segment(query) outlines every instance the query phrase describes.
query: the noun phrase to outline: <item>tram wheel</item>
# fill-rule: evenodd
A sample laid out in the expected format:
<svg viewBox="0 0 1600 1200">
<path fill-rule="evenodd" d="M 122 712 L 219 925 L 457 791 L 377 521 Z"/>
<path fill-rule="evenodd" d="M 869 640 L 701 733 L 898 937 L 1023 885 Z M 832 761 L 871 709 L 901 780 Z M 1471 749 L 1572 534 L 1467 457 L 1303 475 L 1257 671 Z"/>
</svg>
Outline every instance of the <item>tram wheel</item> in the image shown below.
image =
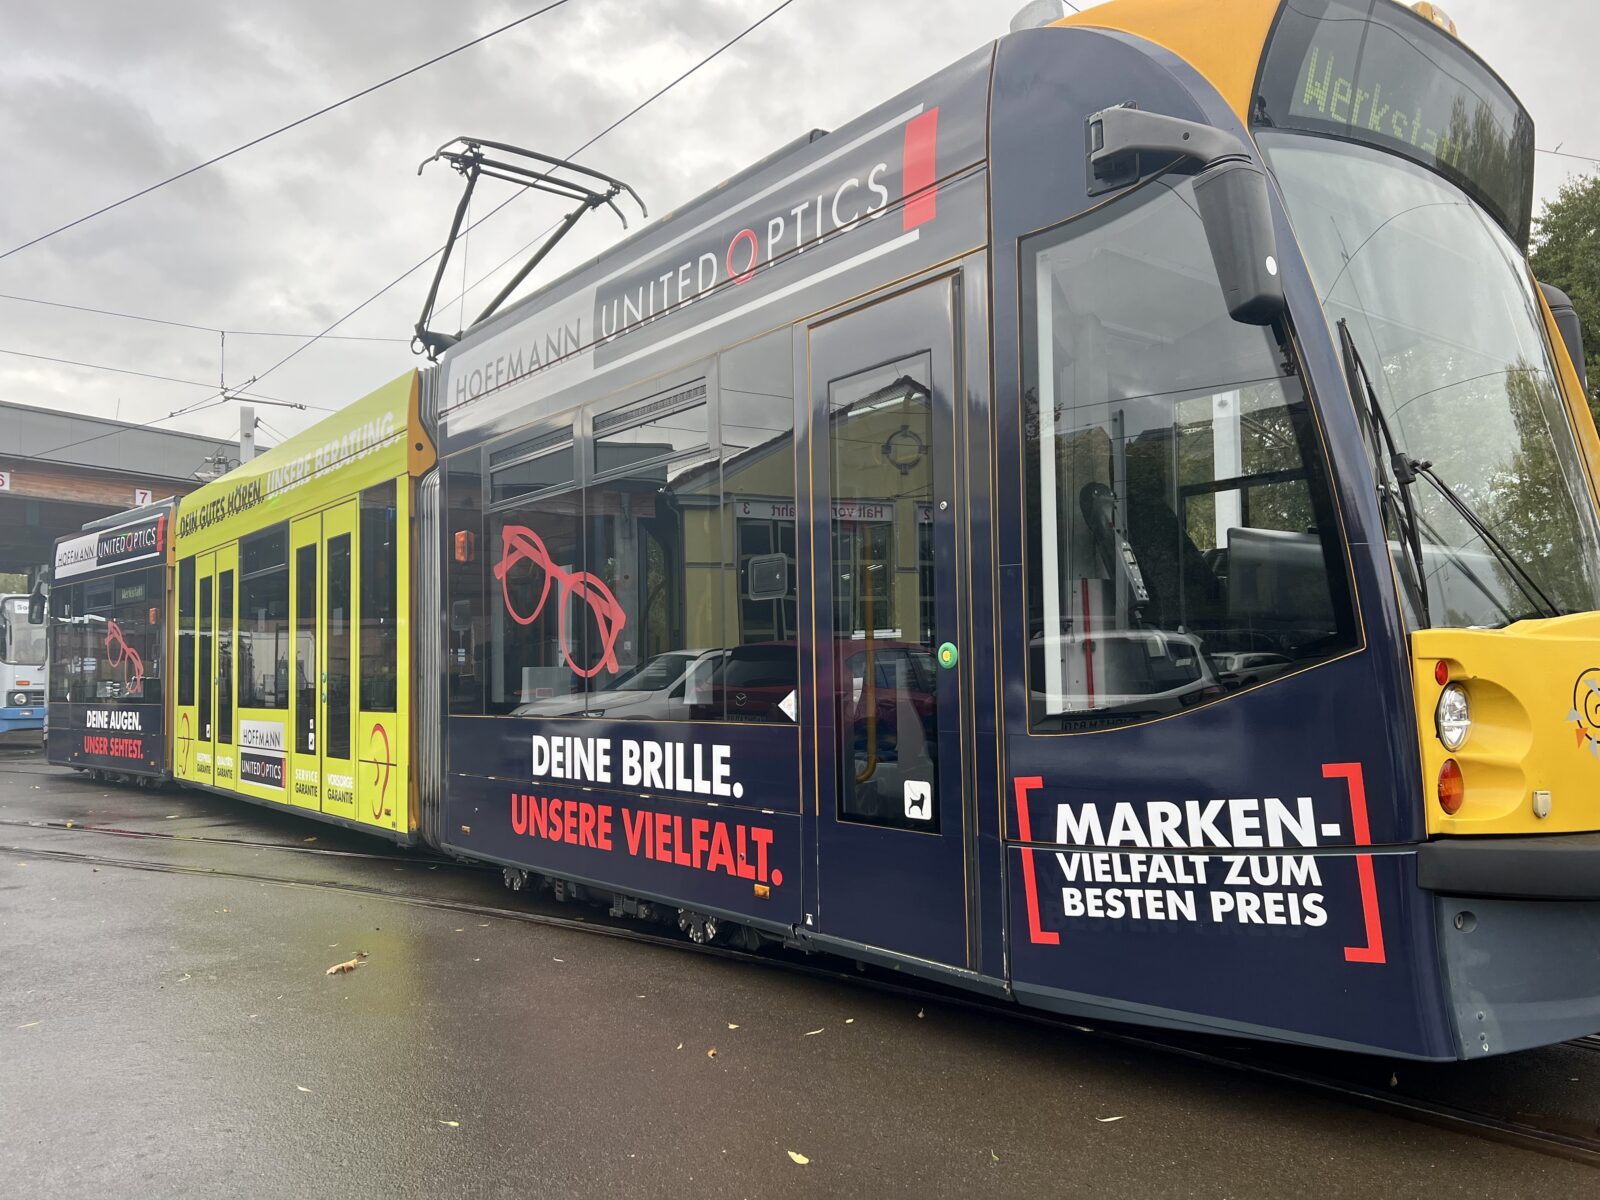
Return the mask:
<svg viewBox="0 0 1600 1200">
<path fill-rule="evenodd" d="M 720 927 L 717 917 L 679 908 L 678 913 L 678 927 L 688 935 L 690 940 L 700 945 L 706 945 L 716 940 Z"/>
</svg>

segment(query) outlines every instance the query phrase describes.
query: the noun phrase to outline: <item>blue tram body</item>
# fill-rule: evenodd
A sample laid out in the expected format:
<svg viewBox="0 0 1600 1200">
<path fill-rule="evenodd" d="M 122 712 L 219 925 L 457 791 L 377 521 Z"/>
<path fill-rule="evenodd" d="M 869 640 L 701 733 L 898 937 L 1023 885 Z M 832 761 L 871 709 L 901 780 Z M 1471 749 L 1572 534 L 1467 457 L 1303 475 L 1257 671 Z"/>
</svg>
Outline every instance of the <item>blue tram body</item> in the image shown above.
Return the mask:
<svg viewBox="0 0 1600 1200">
<path fill-rule="evenodd" d="M 1436 1059 L 1492 1053 L 1587 1032 L 1600 1023 L 1600 884 L 1531 892 L 1525 870 L 1495 881 L 1495 851 L 1529 839 L 1492 838 L 1474 869 L 1438 850 L 1410 640 L 1428 621 L 1408 593 L 1345 352 L 1279 189 L 1268 192 L 1284 311 L 1274 330 L 1230 320 L 1207 248 L 1193 170 L 1150 152 L 1121 184 L 1097 186 L 1091 118 L 1124 105 L 1223 133 L 1257 171 L 1272 80 L 1264 72 L 1254 131 L 1202 72 L 1162 44 L 1089 21 L 1007 36 L 833 133 L 807 138 L 463 336 L 430 382 L 443 466 L 438 522 L 443 742 L 434 836 L 447 850 L 1071 1013 Z M 606 713 L 630 676 L 668 650 L 695 659 L 672 692 Z M 1293 29 L 1306 70 L 1290 82 L 1288 110 L 1336 84 L 1316 76 L 1321 29 Z M 1437 32 L 1385 3 L 1356 5 L 1375 30 L 1421 42 Z M 1592 834 L 1555 843 L 1572 877 L 1599 861 Z M 1576 487 L 1580 536 L 1593 540 L 1593 494 Z M 1429 558 L 1437 600 L 1453 605 L 1448 570 Z M 1594 577 L 1588 546 L 1574 576 Z"/>
</svg>

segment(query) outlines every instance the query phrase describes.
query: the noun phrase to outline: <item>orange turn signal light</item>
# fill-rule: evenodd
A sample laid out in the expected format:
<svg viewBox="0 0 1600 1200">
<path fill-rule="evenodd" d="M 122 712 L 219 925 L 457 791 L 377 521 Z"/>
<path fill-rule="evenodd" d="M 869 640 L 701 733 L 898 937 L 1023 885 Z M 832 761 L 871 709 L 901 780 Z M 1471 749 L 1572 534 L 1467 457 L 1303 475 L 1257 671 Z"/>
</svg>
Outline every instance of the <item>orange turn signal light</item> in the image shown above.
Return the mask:
<svg viewBox="0 0 1600 1200">
<path fill-rule="evenodd" d="M 1464 798 L 1464 780 L 1461 770 L 1454 759 L 1446 759 L 1440 770 L 1437 786 L 1438 801 L 1444 812 L 1449 815 L 1455 815 L 1461 808 Z"/>
<path fill-rule="evenodd" d="M 454 535 L 454 560 L 458 563 L 469 563 L 475 560 L 475 534 L 470 531 L 457 531 Z"/>
</svg>

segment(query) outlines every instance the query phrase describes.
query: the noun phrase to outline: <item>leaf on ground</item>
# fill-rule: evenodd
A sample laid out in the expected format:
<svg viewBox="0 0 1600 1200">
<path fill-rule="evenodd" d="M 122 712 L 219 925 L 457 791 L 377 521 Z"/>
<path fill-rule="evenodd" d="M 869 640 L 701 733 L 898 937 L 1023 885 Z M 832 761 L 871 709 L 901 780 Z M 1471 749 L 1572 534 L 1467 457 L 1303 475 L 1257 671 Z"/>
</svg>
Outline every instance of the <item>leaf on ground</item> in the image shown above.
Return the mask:
<svg viewBox="0 0 1600 1200">
<path fill-rule="evenodd" d="M 65 828 L 70 829 L 74 827 L 73 821 L 69 820 L 65 824 Z"/>
<path fill-rule="evenodd" d="M 727 1028 L 730 1030 L 735 1030 L 741 1027 L 735 1023 L 728 1023 Z"/>
<path fill-rule="evenodd" d="M 303 839 L 303 843 L 314 843 L 318 841 L 318 838 L 315 836 L 310 836 Z"/>
<path fill-rule="evenodd" d="M 1110 1123 L 1126 1119 L 1122 1114 L 1117 1116 L 1103 1117 L 1096 1118 L 1097 1121 L 1101 1123 Z"/>
<path fill-rule="evenodd" d="M 559 963 L 564 963 L 564 959 L 557 957 L 553 957 L 552 961 Z"/>
<path fill-rule="evenodd" d="M 311 1089 L 297 1084 L 297 1090 L 303 1093 L 310 1093 Z"/>
<path fill-rule="evenodd" d="M 811 1161 L 806 1155 L 789 1149 L 787 1153 L 791 1160 L 798 1165 L 806 1165 Z"/>
<path fill-rule="evenodd" d="M 990 1153 L 992 1162 L 997 1163 L 1000 1161 L 997 1154 L 991 1149 Z"/>
<path fill-rule="evenodd" d="M 164 818 L 170 820 L 179 819 L 179 814 L 169 814 Z"/>
<path fill-rule="evenodd" d="M 850 1024 L 854 1023 L 855 1018 L 848 1018 L 845 1020 L 845 1024 Z"/>
<path fill-rule="evenodd" d="M 453 1120 L 448 1120 L 440 1119 L 438 1124 L 451 1128 L 459 1128 L 460 1122 Z"/>
<path fill-rule="evenodd" d="M 925 1010 L 920 1008 L 917 1014 L 916 1014 L 918 1019 L 923 1019 L 925 1015 Z"/>
<path fill-rule="evenodd" d="M 684 1044 L 681 1042 L 677 1044 L 676 1049 L 678 1051 L 682 1051 Z"/>
<path fill-rule="evenodd" d="M 803 1036 L 814 1036 L 822 1033 L 825 1031 L 825 1027 L 806 1032 Z"/>
<path fill-rule="evenodd" d="M 34 1027 L 42 1023 L 43 1022 L 37 1020 L 15 1027 L 20 1030 Z"/>
<path fill-rule="evenodd" d="M 354 972 L 362 962 L 362 958 L 358 957 L 333 965 L 326 970 L 326 974 L 331 976 Z"/>
<path fill-rule="evenodd" d="M 713 1059 L 717 1058 L 717 1051 L 715 1047 L 710 1047 L 707 1052 L 707 1057 Z"/>
</svg>

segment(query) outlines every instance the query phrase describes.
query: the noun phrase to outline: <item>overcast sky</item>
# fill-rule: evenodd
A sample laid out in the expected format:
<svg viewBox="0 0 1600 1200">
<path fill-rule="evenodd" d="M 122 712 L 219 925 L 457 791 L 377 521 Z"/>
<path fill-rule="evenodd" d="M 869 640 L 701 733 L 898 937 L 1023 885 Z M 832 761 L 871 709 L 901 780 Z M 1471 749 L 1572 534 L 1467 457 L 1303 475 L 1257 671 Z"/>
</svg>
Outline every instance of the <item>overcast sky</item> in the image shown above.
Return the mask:
<svg viewBox="0 0 1600 1200">
<path fill-rule="evenodd" d="M 439 163 L 418 178 L 415 165 L 453 135 L 471 134 L 564 155 L 772 7 L 778 0 L 572 0 L 552 13 L 139 201 L 0 262 L 0 292 L 228 329 L 225 380 L 234 387 L 274 365 L 301 342 L 257 333 L 317 333 L 443 242 L 460 178 Z M 537 7 L 536 0 L 481 4 L 473 0 L 280 0 L 263 6 L 188 0 L 40 4 L 35 0 L 0 0 L 0 142 L 9 147 L 0 176 L 0 251 L 344 96 Z M 798 0 L 766 26 L 584 154 L 586 163 L 631 182 L 659 216 L 810 127 L 833 128 L 1003 32 L 1022 0 Z M 1539 146 L 1600 157 L 1592 49 L 1600 32 L 1600 5 L 1587 0 L 1446 0 L 1465 40 L 1486 55 L 1534 113 Z M 218 335 L 1 300 L 0 349 L 119 367 L 216 386 L 220 368 Z M 259 383 L 262 395 L 334 409 L 414 365 L 406 343 L 432 271 L 430 264 L 339 328 L 340 335 L 395 341 L 323 340 Z M 0 353 L 0 399 L 144 422 L 206 397 L 206 388 L 73 367 Z M 465 281 L 474 282 L 560 216 L 559 200 L 524 196 L 469 237 Z M 616 240 L 615 219 L 592 214 L 539 274 L 544 280 Z M 230 436 L 238 432 L 237 408 L 223 405 L 164 423 L 166 427 Z M 1540 153 L 1538 200 L 1595 164 Z M 264 444 L 302 429 L 322 414 L 261 406 Z M 469 305 L 483 306 L 515 264 L 469 294 Z M 459 258 L 440 294 L 454 297 L 463 281 Z M 507 193 L 485 184 L 479 214 Z M 456 327 L 453 308 L 436 326 Z"/>
</svg>

